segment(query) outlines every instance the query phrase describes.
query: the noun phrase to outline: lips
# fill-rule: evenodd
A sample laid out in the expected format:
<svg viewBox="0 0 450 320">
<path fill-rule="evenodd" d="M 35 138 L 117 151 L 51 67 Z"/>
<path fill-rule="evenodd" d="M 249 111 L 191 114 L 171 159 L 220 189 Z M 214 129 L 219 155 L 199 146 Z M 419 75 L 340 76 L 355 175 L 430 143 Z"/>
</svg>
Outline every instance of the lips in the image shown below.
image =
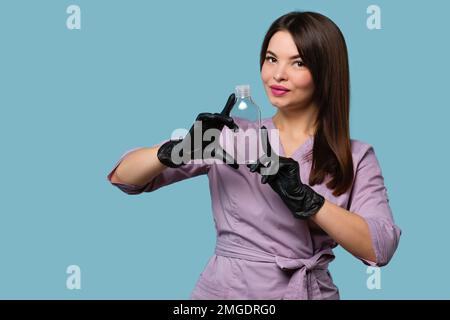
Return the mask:
<svg viewBox="0 0 450 320">
<path fill-rule="evenodd" d="M 271 86 L 270 86 L 272 94 L 276 96 L 280 96 L 284 95 L 290 91 L 290 90 L 282 86 L 273 85 Z"/>
<path fill-rule="evenodd" d="M 273 85 L 269 87 L 276 90 L 286 91 L 288 91 L 290 90 L 282 86 L 277 85 Z"/>
</svg>

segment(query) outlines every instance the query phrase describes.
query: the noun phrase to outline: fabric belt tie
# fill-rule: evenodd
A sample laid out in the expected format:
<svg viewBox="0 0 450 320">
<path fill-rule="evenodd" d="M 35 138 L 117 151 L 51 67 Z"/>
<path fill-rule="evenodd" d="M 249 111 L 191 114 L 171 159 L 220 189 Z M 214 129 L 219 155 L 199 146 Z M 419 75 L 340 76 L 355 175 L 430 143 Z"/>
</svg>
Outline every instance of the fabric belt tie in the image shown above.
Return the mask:
<svg viewBox="0 0 450 320">
<path fill-rule="evenodd" d="M 295 270 L 291 277 L 286 291 L 283 298 L 285 300 L 306 300 L 312 297 L 321 297 L 319 285 L 313 270 L 328 270 L 328 265 L 334 258 L 334 254 L 330 248 L 325 249 L 317 253 L 313 256 L 309 258 L 288 258 L 273 254 L 253 248 L 247 247 L 241 244 L 225 240 L 218 238 L 215 250 L 216 255 L 258 262 L 265 262 L 276 263 L 279 268 L 283 270 Z"/>
</svg>

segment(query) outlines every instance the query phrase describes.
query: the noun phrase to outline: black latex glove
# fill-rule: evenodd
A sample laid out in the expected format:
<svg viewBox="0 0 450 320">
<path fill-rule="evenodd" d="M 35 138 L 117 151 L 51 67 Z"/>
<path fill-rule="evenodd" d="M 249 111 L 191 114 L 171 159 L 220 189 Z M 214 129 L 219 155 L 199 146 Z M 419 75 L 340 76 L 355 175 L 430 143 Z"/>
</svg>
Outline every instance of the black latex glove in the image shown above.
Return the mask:
<svg viewBox="0 0 450 320">
<path fill-rule="evenodd" d="M 214 128 L 220 131 L 226 126 L 233 130 L 237 130 L 238 128 L 230 114 L 232 108 L 236 101 L 235 93 L 229 96 L 226 104 L 221 113 L 200 113 L 188 133 L 183 139 L 171 140 L 165 143 L 158 149 L 157 156 L 161 163 L 169 167 L 176 168 L 181 166 L 194 159 L 218 159 L 229 165 L 235 169 L 239 167 L 235 159 L 234 159 L 220 147 L 218 138 L 213 138 L 213 141 L 204 141 L 203 137 L 206 130 Z M 177 155 L 183 158 L 183 162 L 173 160 L 172 154 Z M 201 143 L 196 146 L 194 142 L 195 137 L 200 137 Z M 206 156 L 204 156 L 206 147 L 207 149 Z"/>
<path fill-rule="evenodd" d="M 269 142 L 267 129 L 263 126 L 261 129 L 261 142 L 264 150 L 264 154 L 256 163 L 247 165 L 251 172 L 257 172 L 261 174 L 261 181 L 263 184 L 268 183 L 272 188 L 280 197 L 296 218 L 302 219 L 306 219 L 318 212 L 323 205 L 325 200 L 324 197 L 317 193 L 310 187 L 302 183 L 300 177 L 300 171 L 298 162 L 291 158 L 282 157 L 275 154 Z M 264 172 L 260 172 L 263 167 Z"/>
</svg>

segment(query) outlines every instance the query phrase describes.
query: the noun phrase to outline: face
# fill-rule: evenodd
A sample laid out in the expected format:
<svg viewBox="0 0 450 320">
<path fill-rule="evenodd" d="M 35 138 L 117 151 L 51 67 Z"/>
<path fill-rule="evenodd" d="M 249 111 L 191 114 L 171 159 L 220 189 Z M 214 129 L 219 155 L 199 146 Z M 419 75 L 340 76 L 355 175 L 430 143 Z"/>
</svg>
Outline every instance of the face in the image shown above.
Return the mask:
<svg viewBox="0 0 450 320">
<path fill-rule="evenodd" d="M 261 78 L 270 101 L 274 106 L 280 109 L 299 108 L 304 108 L 310 105 L 314 90 L 314 85 L 312 76 L 309 70 L 304 65 L 300 57 L 296 46 L 290 33 L 286 31 L 278 31 L 272 37 L 269 42 L 261 72 Z"/>
</svg>

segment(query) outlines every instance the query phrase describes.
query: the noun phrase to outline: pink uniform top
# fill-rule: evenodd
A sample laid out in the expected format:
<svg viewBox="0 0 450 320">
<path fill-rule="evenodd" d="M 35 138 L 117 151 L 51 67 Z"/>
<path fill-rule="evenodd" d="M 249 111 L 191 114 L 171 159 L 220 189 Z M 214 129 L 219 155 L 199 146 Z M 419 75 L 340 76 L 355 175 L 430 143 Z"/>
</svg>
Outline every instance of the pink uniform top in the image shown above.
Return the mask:
<svg viewBox="0 0 450 320">
<path fill-rule="evenodd" d="M 339 299 L 339 290 L 334 284 L 327 265 L 335 258 L 332 249 L 338 244 L 322 230 L 310 226 L 308 221 L 296 219 L 278 196 L 268 184 L 261 184 L 259 174 L 250 172 L 246 165 L 240 165 L 238 171 L 224 164 L 210 163 L 189 163 L 179 168 L 167 168 L 145 186 L 112 183 L 124 192 L 131 195 L 154 191 L 161 187 L 189 178 L 204 174 L 208 176 L 215 225 L 217 237 L 215 251 L 200 276 L 191 295 L 191 299 Z M 394 222 L 380 166 L 372 146 L 352 138 L 351 143 L 355 177 L 352 187 L 345 193 L 337 197 L 323 184 L 311 186 L 314 190 L 331 202 L 363 217 L 369 226 L 377 261 L 360 260 L 368 265 L 382 266 L 388 263 L 397 248 L 401 232 Z M 292 154 L 291 158 L 299 162 L 302 182 L 308 185 L 311 161 L 303 157 L 312 147 L 314 138 L 312 136 Z M 281 143 L 269 140 L 280 156 L 285 156 Z M 275 128 L 272 118 L 262 119 L 262 124 L 270 130 Z M 108 176 L 109 181 L 115 169 L 125 156 L 137 149 L 132 149 L 124 154 Z"/>
</svg>

